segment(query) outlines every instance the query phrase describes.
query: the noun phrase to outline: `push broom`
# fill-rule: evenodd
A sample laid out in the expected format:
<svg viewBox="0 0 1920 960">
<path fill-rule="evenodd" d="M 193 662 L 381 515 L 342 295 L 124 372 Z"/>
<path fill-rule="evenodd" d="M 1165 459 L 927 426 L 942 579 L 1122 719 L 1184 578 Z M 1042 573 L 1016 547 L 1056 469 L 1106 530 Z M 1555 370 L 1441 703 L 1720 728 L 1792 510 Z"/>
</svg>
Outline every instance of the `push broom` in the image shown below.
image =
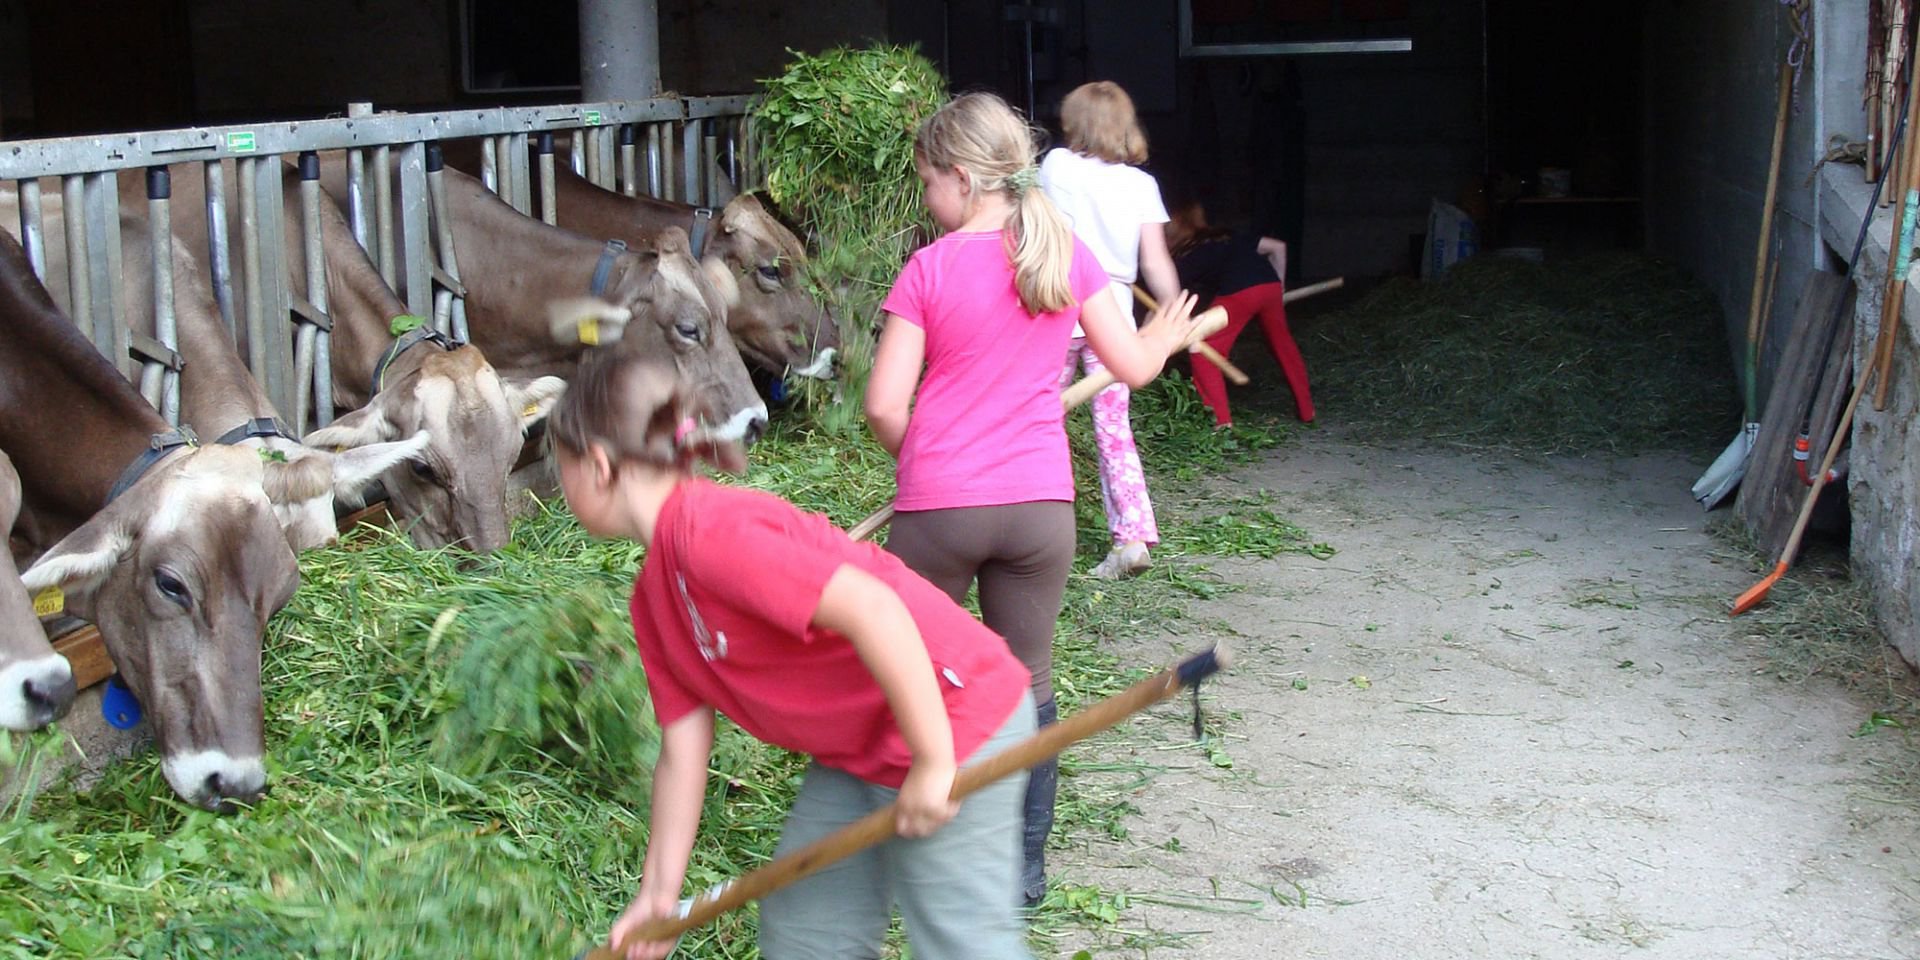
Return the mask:
<svg viewBox="0 0 1920 960">
<path fill-rule="evenodd" d="M 1073 744 L 1117 724 L 1144 709 L 1190 688 L 1196 692 L 1201 681 L 1231 665 L 1227 649 L 1217 646 L 1188 657 L 1165 670 L 1042 730 L 1017 744 L 958 772 L 950 796 L 956 802 L 1003 778 L 1054 757 Z M 763 897 L 829 865 L 893 838 L 896 812 L 891 803 L 838 830 L 694 899 L 679 917 L 657 918 L 642 925 L 630 938 L 633 943 L 673 940 L 729 911 Z M 628 942 L 592 948 L 576 956 L 576 960 L 620 960 Z"/>
</svg>

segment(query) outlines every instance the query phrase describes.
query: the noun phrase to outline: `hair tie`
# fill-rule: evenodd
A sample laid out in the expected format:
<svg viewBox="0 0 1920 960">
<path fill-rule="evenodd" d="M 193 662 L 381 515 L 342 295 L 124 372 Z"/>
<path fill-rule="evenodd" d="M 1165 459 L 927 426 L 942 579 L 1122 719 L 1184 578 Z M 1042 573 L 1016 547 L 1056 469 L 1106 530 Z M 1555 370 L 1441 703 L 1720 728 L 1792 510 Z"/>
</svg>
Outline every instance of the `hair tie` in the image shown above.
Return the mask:
<svg viewBox="0 0 1920 960">
<path fill-rule="evenodd" d="M 676 427 L 674 434 L 674 441 L 676 446 L 680 446 L 688 436 L 694 432 L 697 426 L 693 417 L 689 416 L 682 419 Z"/>
<path fill-rule="evenodd" d="M 1006 177 L 1004 181 L 1016 195 L 1021 195 L 1038 184 L 1038 167 L 1029 163 Z"/>
</svg>

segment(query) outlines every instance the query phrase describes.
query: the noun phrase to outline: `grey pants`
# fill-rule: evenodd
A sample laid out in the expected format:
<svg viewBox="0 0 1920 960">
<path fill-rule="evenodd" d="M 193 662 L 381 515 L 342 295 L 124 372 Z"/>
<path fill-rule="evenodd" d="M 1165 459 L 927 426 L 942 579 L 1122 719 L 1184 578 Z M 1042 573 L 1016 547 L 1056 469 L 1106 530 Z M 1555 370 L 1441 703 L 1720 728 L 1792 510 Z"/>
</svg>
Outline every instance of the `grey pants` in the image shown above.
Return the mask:
<svg viewBox="0 0 1920 960">
<path fill-rule="evenodd" d="M 899 907 L 916 960 L 1030 960 L 1018 911 L 1022 849 L 1021 805 L 1028 777 L 1018 772 L 964 799 L 957 817 L 927 838 L 897 838 L 841 861 L 765 898 L 760 907 L 759 947 L 765 960 L 848 960 L 880 957 L 894 905 Z M 846 773 L 814 764 L 809 767 L 775 853 L 785 855 L 893 801 L 898 791 L 865 782 Z M 967 760 L 969 766 L 1033 734 L 1035 709 L 1030 697 L 1024 697 L 1003 726 Z"/>
</svg>

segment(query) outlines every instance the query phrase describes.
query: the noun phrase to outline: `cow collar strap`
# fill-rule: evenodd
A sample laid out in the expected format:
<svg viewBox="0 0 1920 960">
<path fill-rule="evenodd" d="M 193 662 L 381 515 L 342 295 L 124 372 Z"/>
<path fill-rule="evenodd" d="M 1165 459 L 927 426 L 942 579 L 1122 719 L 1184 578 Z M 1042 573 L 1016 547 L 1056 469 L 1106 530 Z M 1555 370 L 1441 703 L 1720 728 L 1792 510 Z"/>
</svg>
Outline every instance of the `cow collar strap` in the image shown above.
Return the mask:
<svg viewBox="0 0 1920 960">
<path fill-rule="evenodd" d="M 624 241 L 613 239 L 606 243 L 595 266 L 590 283 L 589 291 L 592 296 L 599 297 L 604 295 L 606 287 L 614 261 L 628 249 Z"/>
<path fill-rule="evenodd" d="M 692 257 L 697 261 L 703 256 L 704 244 L 709 231 L 711 222 L 716 212 L 712 207 L 701 207 L 695 209 L 691 228 L 689 232 L 689 238 Z"/>
<path fill-rule="evenodd" d="M 268 438 L 277 437 L 297 442 L 283 422 L 276 418 L 253 418 L 225 433 L 213 442 L 217 445 L 233 445 L 249 438 Z"/>
<path fill-rule="evenodd" d="M 125 468 L 109 491 L 107 503 L 111 502 L 138 482 L 150 468 L 174 450 L 184 447 L 198 447 L 198 438 L 188 426 L 181 426 L 166 432 L 150 435 L 147 447 Z"/>
<path fill-rule="evenodd" d="M 406 332 L 396 339 L 376 364 L 372 379 L 373 393 L 379 393 L 384 387 L 384 374 L 392 362 L 408 349 L 424 341 L 433 342 L 444 350 L 451 351 L 461 345 L 428 325 L 422 325 Z"/>
</svg>

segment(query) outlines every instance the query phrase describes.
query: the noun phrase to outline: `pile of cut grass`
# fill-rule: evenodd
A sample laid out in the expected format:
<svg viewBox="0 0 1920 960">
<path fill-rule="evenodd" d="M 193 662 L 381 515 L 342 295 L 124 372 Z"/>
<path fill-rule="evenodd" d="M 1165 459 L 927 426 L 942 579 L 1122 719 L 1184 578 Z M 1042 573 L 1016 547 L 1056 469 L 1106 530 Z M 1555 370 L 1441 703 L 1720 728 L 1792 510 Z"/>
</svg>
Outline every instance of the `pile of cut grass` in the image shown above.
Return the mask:
<svg viewBox="0 0 1920 960">
<path fill-rule="evenodd" d="M 1418 439 L 1536 454 L 1623 454 L 1658 449 L 1717 449 L 1738 429 L 1739 399 L 1720 312 L 1704 290 L 1672 266 L 1638 254 L 1606 254 L 1544 265 L 1488 255 L 1463 261 L 1437 282 L 1392 279 L 1346 309 L 1315 319 L 1296 334 L 1311 371 L 1315 398 L 1324 422 L 1355 426 L 1357 436 L 1390 440 Z"/>
<path fill-rule="evenodd" d="M 174 800 L 150 751 L 113 765 L 87 793 L 56 786 L 0 815 L 0 957 L 133 956 L 146 958 L 495 957 L 570 956 L 600 936 L 637 886 L 650 762 L 659 744 L 624 607 L 641 546 L 591 540 L 559 504 L 518 525 L 510 546 L 462 570 L 454 553 L 417 551 L 396 533 L 362 528 L 335 546 L 301 556 L 302 588 L 270 628 L 263 664 L 271 792 L 254 810 L 223 818 Z M 1146 576 L 1119 585 L 1076 576 L 1070 584 L 1056 647 L 1056 684 L 1064 712 L 1121 689 L 1141 672 L 1120 666 L 1108 644 L 1178 619 L 1189 599 L 1218 589 L 1200 570 L 1174 561 L 1175 548 Z M 745 872 L 769 858 L 802 769 L 798 760 L 722 724 L 689 886 L 699 890 Z M 893 464 L 873 442 L 784 420 L 755 452 L 751 481 L 848 525 L 889 498 Z M 1216 434 L 1181 382 L 1166 382 L 1135 394 L 1147 464 L 1153 478 L 1201 477 L 1245 462 L 1278 438 L 1255 422 Z M 751 908 L 687 936 L 677 957 L 756 957 Z M 1080 801 L 1071 775 L 1063 784 L 1057 844 L 1071 844 L 1078 832 L 1110 833 L 1125 807 Z M 1033 919 L 1038 940 L 1086 914 L 1055 895 Z M 1100 533 L 1096 474 L 1090 461 L 1076 464 L 1082 507 Z M 0 739 L 0 750 L 46 749 L 58 733 Z M 1073 428 L 1084 455 L 1085 416 Z M 1081 570 L 1100 556 L 1083 550 Z"/>
</svg>

